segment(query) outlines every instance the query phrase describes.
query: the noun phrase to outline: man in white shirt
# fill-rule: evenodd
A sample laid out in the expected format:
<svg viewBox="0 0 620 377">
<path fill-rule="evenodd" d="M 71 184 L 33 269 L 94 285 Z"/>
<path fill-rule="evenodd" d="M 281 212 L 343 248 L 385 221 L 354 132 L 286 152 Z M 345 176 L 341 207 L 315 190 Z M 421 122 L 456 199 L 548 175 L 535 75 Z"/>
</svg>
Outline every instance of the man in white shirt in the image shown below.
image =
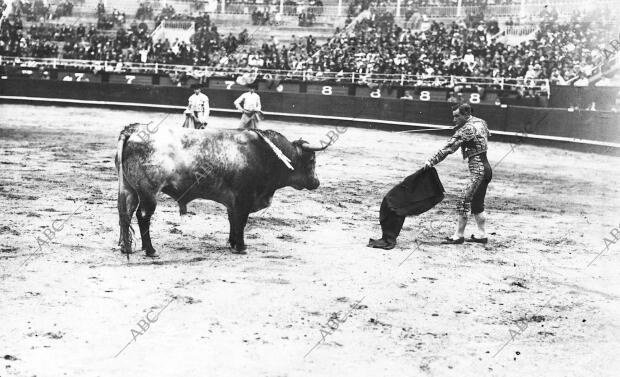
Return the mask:
<svg viewBox="0 0 620 377">
<path fill-rule="evenodd" d="M 471 70 L 471 68 L 475 61 L 475 58 L 473 54 L 471 49 L 467 49 L 467 51 L 465 55 L 463 57 L 463 61 L 468 64 Z"/>
<path fill-rule="evenodd" d="M 257 84 L 255 82 L 249 86 L 249 91 L 243 94 L 233 102 L 236 108 L 243 113 L 241 119 L 240 128 L 249 129 L 256 129 L 262 113 L 260 97 L 255 91 Z"/>
<path fill-rule="evenodd" d="M 201 93 L 201 89 L 199 85 L 193 85 L 194 94 L 189 97 L 187 110 L 185 112 L 186 116 L 186 120 L 183 127 L 201 129 L 207 126 L 210 110 L 208 97 L 205 94 Z M 189 122 L 191 118 L 193 122 Z"/>
<path fill-rule="evenodd" d="M 579 72 L 579 78 L 574 82 L 573 86 L 578 87 L 585 87 L 589 85 L 589 81 L 584 72 Z"/>
<path fill-rule="evenodd" d="M 140 59 L 141 63 L 147 63 L 150 50 L 149 48 L 144 48 L 139 50 Z"/>
</svg>

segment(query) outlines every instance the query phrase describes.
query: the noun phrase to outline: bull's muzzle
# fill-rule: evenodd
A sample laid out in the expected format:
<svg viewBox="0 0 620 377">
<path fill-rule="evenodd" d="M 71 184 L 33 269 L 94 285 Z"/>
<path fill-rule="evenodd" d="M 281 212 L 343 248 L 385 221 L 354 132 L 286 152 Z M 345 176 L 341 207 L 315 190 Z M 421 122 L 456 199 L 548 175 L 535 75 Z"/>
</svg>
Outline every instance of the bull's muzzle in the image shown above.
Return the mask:
<svg viewBox="0 0 620 377">
<path fill-rule="evenodd" d="M 307 187 L 308 190 L 313 190 L 317 189 L 320 185 L 320 180 L 315 177 L 314 177 L 310 179 L 306 187 Z"/>
</svg>

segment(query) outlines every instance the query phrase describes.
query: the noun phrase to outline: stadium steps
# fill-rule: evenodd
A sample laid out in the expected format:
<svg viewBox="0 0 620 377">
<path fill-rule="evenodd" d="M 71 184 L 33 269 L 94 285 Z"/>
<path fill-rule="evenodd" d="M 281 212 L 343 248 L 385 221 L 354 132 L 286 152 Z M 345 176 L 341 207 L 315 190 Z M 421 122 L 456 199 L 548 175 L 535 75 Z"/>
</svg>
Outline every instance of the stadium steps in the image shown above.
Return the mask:
<svg viewBox="0 0 620 377">
<path fill-rule="evenodd" d="M 246 27 L 252 41 L 249 45 L 259 46 L 270 40 L 271 36 L 273 36 L 282 44 L 290 44 L 293 39 L 293 35 L 297 38 L 302 37 L 306 37 L 310 35 L 316 40 L 318 44 L 322 44 L 328 41 L 333 34 L 333 29 L 330 29 L 329 32 L 317 32 L 312 29 L 301 27 L 294 28 L 294 27 L 271 29 L 253 25 Z M 230 32 L 237 36 L 243 30 L 236 28 L 228 28 L 223 25 L 218 25 L 218 32 L 225 37 Z"/>
<path fill-rule="evenodd" d="M 62 25 L 64 24 L 75 27 L 79 26 L 81 24 L 86 27 L 90 27 L 90 25 L 97 26 L 97 19 L 92 17 L 60 17 L 62 18 L 51 20 L 46 20 L 43 24 L 49 24 Z M 100 29 L 97 29 L 99 33 L 103 34 L 112 35 L 116 35 L 117 30 L 121 28 L 121 26 L 116 25 L 111 29 L 104 30 Z M 37 21 L 23 21 L 24 28 L 29 29 L 31 25 L 40 25 L 41 23 Z M 144 22 L 146 23 L 150 32 L 152 32 L 155 28 L 155 22 L 151 20 L 145 20 Z M 128 19 L 123 26 L 127 31 L 129 29 L 132 21 L 132 19 Z"/>
<path fill-rule="evenodd" d="M 276 37 L 280 43 L 289 44 L 292 40 L 293 34 L 297 37 L 311 35 L 316 39 L 318 43 L 326 42 L 333 35 L 335 28 L 333 25 L 325 24 L 316 24 L 310 27 L 303 27 L 297 26 L 297 17 L 284 17 L 280 26 L 260 25 L 251 25 L 251 16 L 247 14 L 234 15 L 228 14 L 211 14 L 211 19 L 217 26 L 219 34 L 226 36 L 230 33 L 236 36 L 246 28 L 253 41 L 252 45 L 260 45 L 269 40 L 271 36 Z"/>
<path fill-rule="evenodd" d="M 81 24 L 86 25 L 92 24 L 96 26 L 97 22 L 97 17 L 73 16 L 69 17 L 62 17 L 55 19 L 45 20 L 44 24 L 53 24 L 60 25 L 64 24 L 74 26 L 78 26 L 81 22 Z M 42 23 L 38 21 L 27 21 L 23 20 L 24 25 L 28 25 L 28 27 L 33 24 L 38 25 Z"/>
<path fill-rule="evenodd" d="M 121 12 L 125 12 L 126 18 L 134 18 L 138 8 L 139 8 L 140 1 L 136 0 L 106 0 L 105 13 L 110 14 L 115 9 Z M 98 0 L 85 0 L 83 4 L 74 4 L 73 10 L 75 14 L 90 15 L 95 15 L 97 8 Z"/>
<path fill-rule="evenodd" d="M 73 15 L 75 16 L 63 17 L 56 19 L 46 20 L 43 24 L 55 24 L 60 25 L 65 24 L 73 26 L 79 25 L 80 23 L 86 26 L 92 24 L 96 26 L 97 22 L 97 17 L 93 15 L 85 16 L 87 15 Z M 155 20 L 144 20 L 143 22 L 145 22 L 150 30 L 154 30 L 155 26 Z M 133 15 L 132 17 L 127 16 L 124 26 L 128 30 L 134 19 Z M 35 21 L 23 21 L 25 25 L 29 25 L 34 24 L 38 25 L 41 22 Z M 111 30 L 115 31 L 120 27 L 116 25 Z M 140 20 L 136 20 L 137 24 L 143 21 Z"/>
</svg>

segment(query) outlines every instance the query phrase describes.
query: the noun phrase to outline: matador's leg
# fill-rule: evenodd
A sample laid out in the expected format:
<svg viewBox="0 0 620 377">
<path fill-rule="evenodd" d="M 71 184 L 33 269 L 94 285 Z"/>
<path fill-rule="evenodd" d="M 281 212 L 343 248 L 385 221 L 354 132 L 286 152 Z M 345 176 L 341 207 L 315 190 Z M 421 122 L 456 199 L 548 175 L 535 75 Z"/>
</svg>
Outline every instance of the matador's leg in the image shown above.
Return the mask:
<svg viewBox="0 0 620 377">
<path fill-rule="evenodd" d="M 470 179 L 467 185 L 461 193 L 457 202 L 457 207 L 456 209 L 458 222 L 454 233 L 451 239 L 458 239 L 464 237 L 465 228 L 467 224 L 468 216 L 471 210 L 471 205 L 474 195 L 484 178 L 484 166 L 479 156 L 472 156 L 469 161 Z"/>
</svg>

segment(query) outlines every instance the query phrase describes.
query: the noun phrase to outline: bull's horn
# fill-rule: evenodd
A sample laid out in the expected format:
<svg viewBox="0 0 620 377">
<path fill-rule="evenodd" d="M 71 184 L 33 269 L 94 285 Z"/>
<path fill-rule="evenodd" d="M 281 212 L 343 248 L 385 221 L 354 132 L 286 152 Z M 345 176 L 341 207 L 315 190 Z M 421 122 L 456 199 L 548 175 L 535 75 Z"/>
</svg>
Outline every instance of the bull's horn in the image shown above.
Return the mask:
<svg viewBox="0 0 620 377">
<path fill-rule="evenodd" d="M 332 144 L 332 143 L 327 144 L 323 146 L 321 146 L 311 145 L 310 143 L 306 142 L 300 145 L 303 150 L 310 151 L 322 151 L 324 150 Z"/>
</svg>

